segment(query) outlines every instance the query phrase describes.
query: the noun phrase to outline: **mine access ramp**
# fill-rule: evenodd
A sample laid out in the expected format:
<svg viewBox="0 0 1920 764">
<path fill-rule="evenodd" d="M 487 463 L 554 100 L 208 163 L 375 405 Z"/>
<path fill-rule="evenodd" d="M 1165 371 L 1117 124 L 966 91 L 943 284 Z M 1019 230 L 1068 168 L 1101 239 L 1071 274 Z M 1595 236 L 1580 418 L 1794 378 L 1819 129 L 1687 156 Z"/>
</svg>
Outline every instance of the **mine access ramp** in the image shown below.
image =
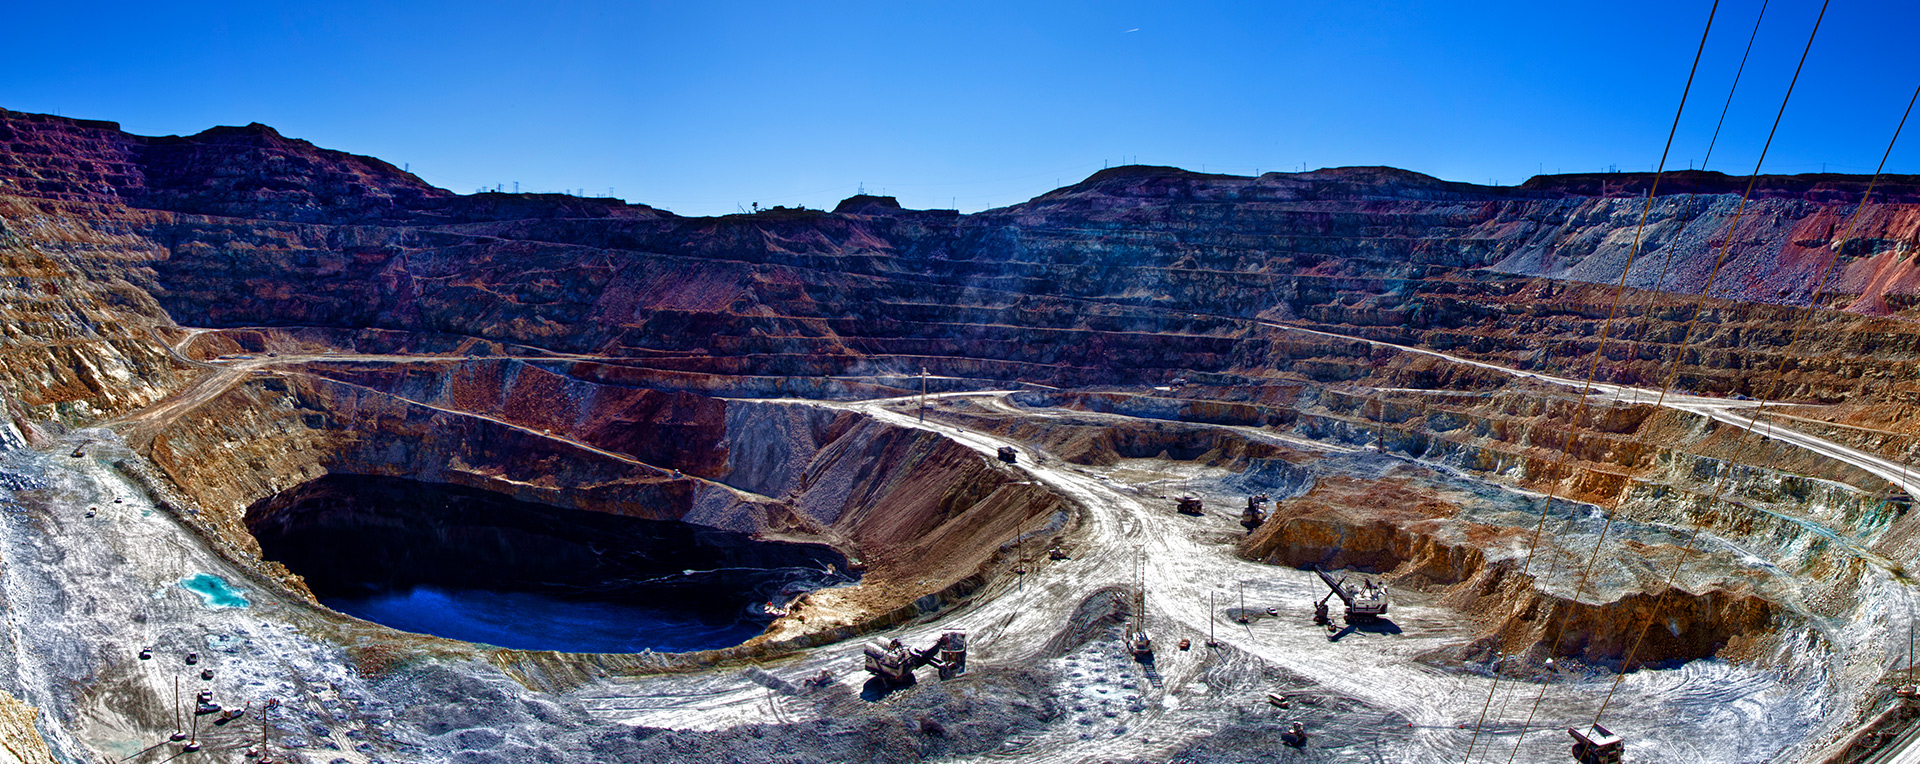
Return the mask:
<svg viewBox="0 0 1920 764">
<path fill-rule="evenodd" d="M 890 687 L 900 687 L 915 684 L 914 670 L 922 666 L 932 665 L 936 668 L 941 679 L 946 680 L 964 673 L 966 664 L 966 633 L 957 631 L 950 631 L 943 634 L 934 644 L 923 650 L 914 651 L 896 639 L 885 642 L 875 640 L 864 648 L 864 669 Z"/>
<path fill-rule="evenodd" d="M 1346 618 L 1351 621 L 1368 621 L 1385 615 L 1388 609 L 1388 593 L 1386 587 L 1377 584 L 1371 579 L 1364 579 L 1361 585 L 1350 585 L 1345 577 L 1337 580 L 1325 571 L 1316 569 L 1315 572 L 1331 590 L 1330 596 L 1337 596 L 1344 602 Z"/>
</svg>

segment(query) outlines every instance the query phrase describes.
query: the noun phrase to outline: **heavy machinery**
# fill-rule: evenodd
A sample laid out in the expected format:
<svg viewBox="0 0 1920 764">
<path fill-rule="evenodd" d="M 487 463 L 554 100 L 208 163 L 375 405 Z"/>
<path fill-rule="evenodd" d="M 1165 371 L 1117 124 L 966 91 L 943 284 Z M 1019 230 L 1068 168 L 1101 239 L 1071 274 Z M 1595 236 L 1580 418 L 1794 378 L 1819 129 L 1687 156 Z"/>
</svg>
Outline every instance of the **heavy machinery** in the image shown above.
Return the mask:
<svg viewBox="0 0 1920 764">
<path fill-rule="evenodd" d="M 1143 661 L 1151 658 L 1153 654 L 1152 642 L 1148 634 L 1143 631 L 1135 631 L 1128 636 L 1128 649 L 1135 659 Z"/>
<path fill-rule="evenodd" d="M 966 668 L 967 647 L 965 633 L 957 631 L 945 632 L 930 651 L 933 655 L 924 659 L 926 663 L 935 667 L 941 680 L 949 680 L 964 673 Z"/>
<path fill-rule="evenodd" d="M 922 666 L 933 665 L 943 681 L 963 674 L 966 666 L 966 636 L 964 632 L 952 631 L 943 634 L 934 644 L 923 650 L 914 651 L 895 639 L 884 642 L 876 640 L 864 647 L 864 669 L 890 687 L 901 687 L 916 684 L 914 670 Z"/>
<path fill-rule="evenodd" d="M 1372 621 L 1386 614 L 1388 607 L 1388 593 L 1386 587 L 1378 584 L 1373 579 L 1364 579 L 1360 585 L 1351 585 L 1345 576 L 1338 580 L 1326 572 L 1318 569 L 1314 571 L 1331 590 L 1329 597 L 1337 596 L 1344 602 L 1346 619 L 1351 623 Z M 1316 613 L 1324 619 L 1326 597 L 1316 607 Z"/>
<path fill-rule="evenodd" d="M 1127 649 L 1134 659 L 1144 664 L 1152 660 L 1153 656 L 1152 641 L 1146 631 L 1146 617 L 1145 600 L 1146 584 L 1144 550 L 1143 545 L 1136 545 L 1133 576 L 1137 600 L 1134 604 L 1134 617 L 1127 639 Z"/>
<path fill-rule="evenodd" d="M 1571 728 L 1566 729 L 1568 733 L 1576 741 L 1571 750 L 1574 759 L 1581 764 L 1621 764 L 1624 748 L 1623 739 L 1598 724 L 1593 724 L 1590 730 L 1584 732 Z"/>
<path fill-rule="evenodd" d="M 1014 447 L 1008 446 L 1002 446 L 997 449 L 997 457 L 1001 462 L 1011 465 L 1017 464 L 1018 452 Z"/>
<path fill-rule="evenodd" d="M 1304 748 L 1308 741 L 1308 735 L 1302 722 L 1294 721 L 1286 732 L 1282 732 L 1282 740 L 1284 744 L 1296 748 Z"/>
<path fill-rule="evenodd" d="M 1194 516 L 1203 516 L 1203 503 L 1201 499 L 1190 495 L 1182 495 L 1176 501 L 1176 511 L 1182 514 Z"/>
<path fill-rule="evenodd" d="M 1265 520 L 1265 514 L 1261 507 L 1271 499 L 1267 494 L 1257 494 L 1248 497 L 1247 504 L 1242 516 L 1241 523 L 1250 534 L 1263 524 Z"/>
</svg>

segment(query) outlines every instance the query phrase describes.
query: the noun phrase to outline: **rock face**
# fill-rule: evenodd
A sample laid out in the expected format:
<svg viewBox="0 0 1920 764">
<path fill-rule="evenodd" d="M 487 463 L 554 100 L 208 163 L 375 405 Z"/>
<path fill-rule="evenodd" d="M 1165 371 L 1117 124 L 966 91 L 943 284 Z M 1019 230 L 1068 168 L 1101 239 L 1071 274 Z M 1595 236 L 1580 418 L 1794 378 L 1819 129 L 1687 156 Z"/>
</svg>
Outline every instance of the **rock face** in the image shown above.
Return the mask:
<svg viewBox="0 0 1920 764">
<path fill-rule="evenodd" d="M 1556 539 L 1524 558 L 1514 553 L 1527 543 L 1524 532 L 1461 519 L 1461 507 L 1401 480 L 1369 481 L 1340 477 L 1320 480 L 1308 494 L 1279 503 L 1268 520 L 1244 543 L 1248 556 L 1297 567 L 1376 572 L 1399 587 L 1424 590 L 1480 620 L 1491 634 L 1475 647 L 1533 659 L 1567 658 L 1619 667 L 1626 661 L 1647 665 L 1710 657 L 1775 627 L 1780 608 L 1757 592 L 1751 577 L 1738 573 L 1719 579 L 1702 571 L 1712 564 L 1696 564 L 1689 591 L 1661 585 L 1642 592 L 1643 582 L 1567 574 L 1562 568 L 1578 570 L 1585 548 L 1562 548 Z M 1613 552 L 1670 564 L 1677 550 L 1635 544 Z M 1624 561 L 1606 561 L 1598 566 L 1603 572 L 1631 566 Z"/>
<path fill-rule="evenodd" d="M 136 283 L 182 324 L 375 327 L 630 357 L 649 368 L 719 374 L 792 376 L 914 370 L 918 364 L 951 376 L 1084 383 L 1258 367 L 1275 349 L 1245 318 L 1271 318 L 1363 330 L 1370 335 L 1543 365 L 1573 354 L 1606 314 L 1612 291 L 1471 274 L 1509 274 L 1611 284 L 1624 268 L 1647 177 L 1630 175 L 1541 177 L 1515 189 L 1451 183 L 1388 168 L 1353 168 L 1242 178 L 1147 167 L 1114 168 L 1021 205 L 968 216 L 900 210 L 880 197 L 854 197 L 838 215 L 798 209 L 697 220 L 604 200 L 525 194 L 450 195 L 377 160 L 322 150 L 256 125 L 159 140 L 123 134 L 110 125 L 7 112 L 0 116 L 8 189 L 26 199 L 105 205 L 66 216 L 140 218 L 115 227 L 144 245 L 153 281 Z M 1755 303 L 1804 303 L 1827 276 L 1821 303 L 1899 315 L 1913 303 L 1916 287 L 1900 254 L 1916 240 L 1914 178 L 1883 179 L 1869 213 L 1850 219 L 1860 179 L 1843 176 L 1762 177 L 1713 296 Z M 1689 294 L 1703 285 L 1737 201 L 1738 178 L 1685 172 L 1664 182 L 1627 284 Z M 1749 322 L 1784 327 L 1791 313 L 1715 301 L 1684 344 L 1720 354 L 1691 359 L 1682 379 L 1697 387 L 1736 389 L 1742 369 L 1770 353 L 1787 352 L 1806 395 L 1859 395 L 1858 369 L 1825 370 L 1853 355 L 1836 346 L 1787 347 L 1787 337 L 1741 330 Z M 1644 381 L 1659 374 L 1656 359 L 1681 344 L 1691 311 L 1686 300 L 1631 293 L 1614 334 L 1649 359 L 1609 359 L 1612 376 Z M 1911 361 L 1915 335 L 1906 324 L 1857 324 L 1857 328 L 1895 336 L 1876 344 L 1874 362 Z M 1530 346 L 1541 337 L 1568 337 L 1561 348 Z"/>
<path fill-rule="evenodd" d="M 1076 533 L 1092 499 L 995 462 L 983 441 L 920 426 L 876 401 L 914 394 L 1019 389 L 1009 396 L 935 404 L 937 422 L 1021 443 L 1034 456 L 1116 471 L 1137 460 L 1233 472 L 1234 486 L 1275 493 L 1273 516 L 1241 549 L 1255 561 L 1371 570 L 1471 618 L 1456 659 L 1515 653 L 1615 666 L 1710 657 L 1791 662 L 1797 645 L 1844 653 L 1822 626 L 1835 619 L 1893 620 L 1864 602 L 1920 555 L 1920 533 L 1886 475 L 1699 414 L 1577 392 L 1537 374 L 1805 404 L 1765 416 L 1898 463 L 1920 454 L 1920 273 L 1920 177 L 1882 177 L 1863 211 L 1864 177 L 1764 176 L 1733 226 L 1748 179 L 1703 173 L 1642 174 L 1545 176 L 1516 187 L 1473 186 L 1377 166 L 1233 177 L 1158 167 L 1117 167 L 1014 206 L 971 214 L 902 208 L 893 197 L 854 196 L 829 212 L 792 208 L 700 219 L 617 201 L 546 194 L 450 194 L 379 160 L 320 148 L 257 124 L 177 137 L 130 136 L 115 125 L 0 110 L 0 454 L 32 446 L 110 465 L 116 491 L 150 500 L 256 584 L 292 601 L 311 592 L 269 540 L 340 481 L 423 481 L 489 506 L 537 504 L 579 521 L 555 537 L 513 536 L 584 566 L 596 532 L 651 521 L 737 533 L 866 570 L 861 587 L 819 593 L 743 647 L 675 658 L 490 655 L 525 687 L 575 686 L 617 672 L 658 671 L 783 654 L 917 618 L 999 585 L 1031 544 Z M 1385 476 L 1312 474 L 1322 450 L 1386 453 L 1585 505 L 1565 526 L 1598 537 L 1616 521 L 1636 528 L 1587 579 L 1576 541 L 1548 552 L 1549 574 L 1519 562 L 1527 510 L 1487 514 L 1476 497 Z M 121 666 L 105 674 L 139 702 L 87 712 L 94 730 L 154 732 L 169 722 L 160 692 Z M 286 606 L 326 624 L 368 672 L 404 671 L 420 646 Z M 1706 570 L 1663 576 L 1667 561 L 1695 558 L 1674 528 L 1699 529 L 1739 551 L 1702 553 Z M 447 685 L 449 699 L 508 693 L 436 663 L 414 678 Z M 1874 655 L 1843 655 L 1847 699 L 1872 697 Z M 502 739 L 434 717 L 417 726 L 499 747 Z M 310 525 L 364 531 L 352 512 L 316 512 Z M 48 482 L 0 472 L 0 490 L 49 493 Z M 487 536 L 512 523 L 459 524 L 456 535 Z M 581 725 L 533 710 L 512 724 Z M 92 675 L 77 657 L 61 672 Z"/>
</svg>

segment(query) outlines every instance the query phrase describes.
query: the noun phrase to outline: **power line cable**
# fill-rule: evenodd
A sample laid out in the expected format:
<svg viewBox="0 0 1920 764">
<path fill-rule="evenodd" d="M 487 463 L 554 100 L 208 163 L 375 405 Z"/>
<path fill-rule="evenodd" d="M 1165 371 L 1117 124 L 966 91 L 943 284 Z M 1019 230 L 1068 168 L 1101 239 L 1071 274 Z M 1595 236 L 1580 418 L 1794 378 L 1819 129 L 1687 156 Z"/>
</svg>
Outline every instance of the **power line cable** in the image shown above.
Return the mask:
<svg viewBox="0 0 1920 764">
<path fill-rule="evenodd" d="M 1729 226 L 1719 254 L 1704 286 L 1695 303 L 1681 341 L 1673 354 L 1669 373 L 1663 382 L 1661 391 L 1655 403 L 1656 407 L 1663 403 L 1677 377 L 1680 366 L 1686 355 L 1686 349 L 1697 325 L 1701 311 L 1724 264 L 1747 203 L 1760 175 L 1760 170 L 1792 94 L 1825 12 L 1827 0 L 1823 0 L 1821 16 L 1817 18 L 1805 49 L 1787 90 L 1752 174 Z M 1584 590 L 1603 547 L 1606 534 L 1617 514 L 1609 511 L 1606 522 L 1577 584 L 1574 597 L 1575 603 Z M 1566 626 L 1563 618 L 1548 653 L 1557 652 L 1565 636 Z M 1543 682 L 1526 724 L 1531 724 L 1545 695 L 1547 685 Z M 1614 685 L 1616 690 L 1638 648 L 1638 643 L 1631 649 Z M 1508 760 L 1510 764 L 1517 755 L 1527 731 L 1523 725 Z M 1597 713 L 1593 724 L 1598 724 L 1601 715 Z M 1694 540 L 1689 539 L 1688 554 Z M 1676 575 L 1679 567 L 1677 562 L 1673 571 Z M 1610 688 L 1607 700 L 1613 695 Z M 1695 533 L 1697 538 L 1698 528 L 1696 524 Z M 1662 597 L 1669 593 L 1663 590 Z"/>
<path fill-rule="evenodd" d="M 1685 357 L 1685 349 L 1698 322 L 1699 316 L 1725 261 L 1750 196 L 1760 176 L 1760 171 L 1809 53 L 1830 0 L 1823 0 L 1823 5 L 1785 95 L 1741 200 L 1729 225 L 1722 247 L 1707 281 L 1696 301 L 1682 340 L 1673 356 L 1671 370 L 1664 382 L 1656 406 L 1663 402 L 1677 376 L 1680 365 Z M 1595 716 L 1593 724 L 1598 724 L 1610 700 L 1624 678 L 1648 629 L 1642 628 L 1639 641 L 1629 651 L 1613 684 Z M 1680 563 L 1690 552 L 1699 535 L 1700 525 L 1696 523 L 1688 543 L 1671 570 L 1667 589 L 1663 590 L 1653 612 L 1656 616 L 1670 593 L 1673 580 L 1677 575 Z M 1530 726 L 1544 698 L 1547 686 L 1544 682 L 1526 722 Z M 1516 757 L 1528 729 L 1524 725 L 1517 738 L 1508 763 Z M 1599 554 L 1604 538 L 1598 540 L 1587 567 L 1588 572 Z M 1564 623 L 1556 635 L 1553 649 L 1557 650 L 1565 631 Z M 1584 589 L 1587 576 L 1584 572 L 1579 589 Z M 1720 490 L 1716 490 L 1712 501 L 1718 500 Z M 1725 480 L 1724 474 L 1719 485 L 1724 488 Z M 1651 627 L 1651 616 L 1645 627 Z M 1609 513 L 1609 525 L 1614 513 Z M 1580 590 L 1576 589 L 1576 600 Z"/>
<path fill-rule="evenodd" d="M 1719 0 L 1713 0 L 1702 35 L 1653 180 L 1649 187 L 1626 263 L 1614 292 L 1612 304 L 1598 336 L 1575 415 L 1568 423 L 1556 464 L 1546 477 L 1550 486 L 1547 500 L 1541 508 L 1541 515 L 1530 540 L 1528 554 L 1520 570 L 1520 575 L 1525 576 L 1535 558 L 1539 542 L 1554 500 L 1558 495 L 1569 457 L 1574 436 L 1590 405 L 1592 386 L 1612 326 L 1624 294 L 1627 277 L 1640 250 L 1645 226 L 1688 98 L 1716 15 Z M 1496 663 L 1487 699 L 1477 720 L 1463 762 L 1470 762 L 1498 687 L 1503 666 Z"/>
<path fill-rule="evenodd" d="M 1729 92 L 1700 168 L 1704 172 L 1720 132 L 1741 78 L 1769 0 L 1764 0 Z M 1665 289 L 1665 284 L 1673 262 L 1677 246 L 1669 246 L 1666 251 L 1660 271 L 1649 288 L 1652 292 L 1642 309 L 1644 315 L 1651 310 L 1654 302 L 1659 299 L 1659 293 Z M 1641 331 L 1633 342 L 1636 347 L 1650 328 L 1652 319 L 1648 314 Z M 1629 358 L 1636 354 L 1630 350 Z"/>
<path fill-rule="evenodd" d="M 1915 101 L 1920 99 L 1920 87 L 1917 87 L 1895 131 L 1881 162 L 1841 237 L 1830 246 L 1830 255 L 1820 272 L 1822 278 L 1815 289 L 1813 304 L 1801 309 L 1786 348 L 1795 347 L 1811 316 L 1815 315 L 1820 299 L 1830 281 L 1840 253 L 1851 239 L 1869 204 L 1873 189 L 1882 175 L 1887 160 L 1912 111 Z M 1627 656 L 1627 662 L 1631 662 L 1644 642 L 1646 635 L 1671 596 L 1680 567 L 1691 553 L 1705 523 L 1694 523 L 1688 543 L 1677 558 L 1668 576 L 1666 585 Z M 1788 354 L 1782 352 L 1776 363 L 1769 392 L 1753 409 L 1744 433 L 1752 435 L 1769 402 L 1777 396 L 1783 383 Z M 1624 676 L 1625 663 L 1595 716 L 1596 725 L 1604 712 Z M 1721 475 L 1709 504 L 1717 503 L 1728 481 L 1729 470 Z M 1742 437 L 1739 448 L 1729 459 L 1729 463 L 1735 462 L 1756 439 Z"/>
<path fill-rule="evenodd" d="M 1700 167 L 1702 171 L 1706 170 L 1709 161 L 1739 83 L 1765 13 L 1769 0 L 1764 0 L 1761 7 L 1742 58 L 1714 132 Z"/>
</svg>

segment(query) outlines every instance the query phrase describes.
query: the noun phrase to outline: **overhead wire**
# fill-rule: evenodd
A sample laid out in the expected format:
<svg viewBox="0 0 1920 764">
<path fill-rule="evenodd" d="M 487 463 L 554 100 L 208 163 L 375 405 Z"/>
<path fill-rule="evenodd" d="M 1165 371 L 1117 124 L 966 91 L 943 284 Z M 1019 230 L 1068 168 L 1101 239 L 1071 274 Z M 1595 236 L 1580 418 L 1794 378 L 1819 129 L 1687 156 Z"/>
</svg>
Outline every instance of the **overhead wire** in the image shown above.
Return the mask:
<svg viewBox="0 0 1920 764">
<path fill-rule="evenodd" d="M 1735 76 L 1726 101 L 1699 169 L 1703 171 L 1707 169 L 1707 165 L 1717 141 L 1747 62 L 1770 0 L 1763 0 L 1748 42 Z"/>
<path fill-rule="evenodd" d="M 1760 171 L 1790 100 L 1807 57 L 1815 40 L 1829 0 L 1823 0 L 1823 4 L 1780 106 L 1743 195 L 1727 228 L 1727 233 L 1706 283 L 1697 297 L 1681 342 L 1676 345 L 1672 358 L 1670 371 L 1664 380 L 1656 406 L 1662 404 L 1672 387 L 1703 308 L 1729 252 L 1748 202 L 1760 176 Z M 1613 684 L 1595 716 L 1593 724 L 1598 724 L 1607 706 L 1635 657 L 1654 616 L 1650 615 L 1633 647 L 1629 651 Z M 1670 594 L 1672 583 L 1681 563 L 1690 553 L 1699 536 L 1700 524 L 1696 523 L 1688 542 L 1671 570 L 1667 588 L 1663 590 L 1654 610 L 1655 616 Z M 1596 544 L 1576 592 L 1576 598 L 1583 589 L 1604 542 L 1604 535 Z M 1543 682 L 1526 722 L 1529 726 L 1535 718 L 1546 693 L 1547 685 Z M 1527 726 L 1523 725 L 1508 760 L 1512 762 L 1524 742 Z M 1556 635 L 1553 650 L 1556 651 L 1565 634 L 1564 624 Z M 1720 493 L 1717 489 L 1712 501 L 1717 501 Z M 1725 479 L 1723 474 L 1720 486 L 1724 487 Z M 1614 514 L 1609 512 L 1609 524 Z M 1780 359 L 1784 365 L 1785 355 Z M 1867 191 L 1870 195 L 1872 183 Z"/>
<path fill-rule="evenodd" d="M 1741 79 L 1769 1 L 1764 0 L 1754 25 L 1750 37 L 1718 120 L 1704 158 L 1699 169 L 1704 171 L 1713 151 Z M 1674 255 L 1678 247 L 1668 246 L 1666 251 L 1661 268 L 1649 287 L 1650 293 L 1642 311 L 1647 317 L 1642 323 L 1642 330 L 1631 342 L 1636 348 L 1651 327 L 1651 308 L 1664 288 L 1674 260 Z M 1630 351 L 1629 357 L 1635 356 L 1636 352 Z"/>
<path fill-rule="evenodd" d="M 1874 187 L 1882 176 L 1886 162 L 1911 113 L 1916 100 L 1920 100 L 1920 86 L 1916 88 L 1877 169 L 1841 236 L 1829 246 L 1831 254 L 1823 264 L 1812 302 L 1801 309 L 1786 347 L 1795 347 L 1811 316 L 1817 311 L 1840 254 L 1851 239 L 1868 207 Z M 1666 585 L 1626 657 L 1628 661 L 1603 700 L 1595 716 L 1596 725 L 1604 713 L 1625 675 L 1624 670 L 1637 655 L 1650 629 L 1671 596 L 1678 573 L 1685 560 L 1690 556 L 1704 524 L 1695 523 L 1686 546 L 1676 558 L 1667 578 Z M 1753 413 L 1744 432 L 1751 436 L 1768 404 L 1777 396 L 1784 382 L 1788 353 L 1782 353 L 1776 363 L 1769 391 L 1752 409 Z M 1728 475 L 1723 471 L 1708 506 L 1717 503 L 1728 481 Z M 1743 437 L 1737 450 L 1729 458 L 1730 463 L 1736 461 L 1757 438 Z"/>
<path fill-rule="evenodd" d="M 1628 276 L 1639 253 L 1646 223 L 1688 99 L 1720 1 L 1713 0 L 1703 30 L 1701 39 L 1654 177 L 1649 186 L 1625 266 L 1615 287 L 1611 307 L 1598 335 L 1575 415 L 1568 423 L 1556 463 L 1545 477 L 1549 485 L 1548 495 L 1529 543 L 1528 552 L 1519 572 L 1522 577 L 1527 574 L 1536 556 L 1540 539 L 1563 480 L 1574 436 L 1590 405 L 1592 386 L 1614 321 L 1618 312 Z M 1498 688 L 1504 665 L 1496 662 L 1487 697 L 1477 721 L 1462 763 L 1470 762 Z"/>
</svg>

